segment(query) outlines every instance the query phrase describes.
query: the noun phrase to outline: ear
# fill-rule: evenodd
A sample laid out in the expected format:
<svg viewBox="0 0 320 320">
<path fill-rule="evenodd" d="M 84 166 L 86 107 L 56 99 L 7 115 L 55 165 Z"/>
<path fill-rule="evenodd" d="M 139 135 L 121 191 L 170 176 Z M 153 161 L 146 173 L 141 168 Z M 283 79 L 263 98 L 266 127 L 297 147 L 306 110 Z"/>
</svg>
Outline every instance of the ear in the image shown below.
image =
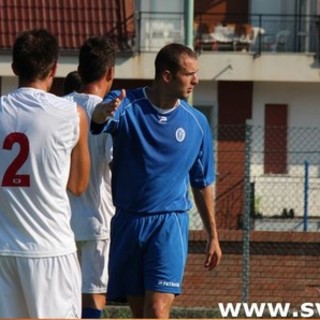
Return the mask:
<svg viewBox="0 0 320 320">
<path fill-rule="evenodd" d="M 49 73 L 49 76 L 53 78 L 55 77 L 57 70 L 57 62 L 55 62 L 55 63 L 51 69 Z"/>
<path fill-rule="evenodd" d="M 78 73 L 81 78 L 81 73 L 82 75 L 81 70 L 81 69 L 79 65 L 78 64 L 77 71 Z"/>
<path fill-rule="evenodd" d="M 17 73 L 16 65 L 12 62 L 11 67 L 13 72 L 17 77 L 18 75 L 18 71 Z"/>
<path fill-rule="evenodd" d="M 106 78 L 108 82 L 109 80 L 109 82 L 113 80 L 114 77 L 115 67 L 110 67 L 112 68 L 109 68 L 106 74 Z"/>
<path fill-rule="evenodd" d="M 168 83 L 172 78 L 171 72 L 169 70 L 165 70 L 164 72 L 163 70 L 162 76 L 163 80 Z"/>
</svg>

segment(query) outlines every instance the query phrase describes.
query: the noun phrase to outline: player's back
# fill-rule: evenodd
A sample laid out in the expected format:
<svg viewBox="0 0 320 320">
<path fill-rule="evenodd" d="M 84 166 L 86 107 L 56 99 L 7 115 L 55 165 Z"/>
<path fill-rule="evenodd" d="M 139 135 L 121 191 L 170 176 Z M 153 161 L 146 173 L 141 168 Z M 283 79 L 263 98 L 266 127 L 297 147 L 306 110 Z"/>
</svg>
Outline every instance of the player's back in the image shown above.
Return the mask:
<svg viewBox="0 0 320 320">
<path fill-rule="evenodd" d="M 111 219 L 114 213 L 114 207 L 112 203 L 111 188 L 111 171 L 109 165 L 112 159 L 112 137 L 108 134 L 104 133 L 99 135 L 93 135 L 89 134 L 88 141 L 90 156 L 92 165 L 90 169 L 90 181 L 87 189 L 80 197 L 76 197 L 69 193 L 69 195 L 72 211 L 72 216 L 71 223 L 77 240 L 102 239 L 109 237 L 109 227 Z M 73 92 L 64 97 L 70 100 L 74 101 L 86 111 L 89 122 L 91 115 L 96 105 L 103 100 L 99 96 L 91 94 Z"/>
<path fill-rule="evenodd" d="M 79 118 L 77 113 L 76 104 L 41 90 L 29 88 L 20 88 L 5 96 L 1 97 L 0 112 L 0 204 L 1 225 L 0 242 L 0 255 L 10 255 L 38 257 L 52 256 L 69 253 L 75 251 L 74 237 L 70 227 L 70 209 L 66 190 L 70 168 L 70 155 L 79 137 Z"/>
</svg>

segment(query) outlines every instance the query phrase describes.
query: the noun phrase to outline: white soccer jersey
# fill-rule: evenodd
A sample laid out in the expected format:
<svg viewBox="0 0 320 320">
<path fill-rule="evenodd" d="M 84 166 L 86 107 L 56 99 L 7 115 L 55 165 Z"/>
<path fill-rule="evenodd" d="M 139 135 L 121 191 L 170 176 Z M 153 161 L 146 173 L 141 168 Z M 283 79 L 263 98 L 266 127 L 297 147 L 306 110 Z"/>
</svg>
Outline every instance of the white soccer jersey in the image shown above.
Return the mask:
<svg viewBox="0 0 320 320">
<path fill-rule="evenodd" d="M 38 89 L 28 88 L 20 88 L 10 93 L 1 97 L 0 110 L 0 240 L 0 255 L 6 255 L 32 257 L 51 257 L 76 252 L 74 237 L 70 224 L 71 211 L 66 190 L 70 169 L 70 154 L 79 137 L 79 118 L 75 103 Z"/>
<path fill-rule="evenodd" d="M 112 139 L 109 134 L 93 135 L 89 134 L 88 139 L 91 161 L 90 181 L 87 190 L 80 197 L 76 197 L 69 195 L 72 211 L 71 225 L 75 233 L 76 240 L 82 240 L 105 239 L 109 238 L 109 229 L 110 221 L 114 213 L 114 207 L 112 203 L 111 188 L 111 171 L 109 165 L 112 159 Z M 73 92 L 65 97 L 74 101 L 85 109 L 89 120 L 97 103 L 102 102 L 101 98 L 95 95 Z"/>
</svg>

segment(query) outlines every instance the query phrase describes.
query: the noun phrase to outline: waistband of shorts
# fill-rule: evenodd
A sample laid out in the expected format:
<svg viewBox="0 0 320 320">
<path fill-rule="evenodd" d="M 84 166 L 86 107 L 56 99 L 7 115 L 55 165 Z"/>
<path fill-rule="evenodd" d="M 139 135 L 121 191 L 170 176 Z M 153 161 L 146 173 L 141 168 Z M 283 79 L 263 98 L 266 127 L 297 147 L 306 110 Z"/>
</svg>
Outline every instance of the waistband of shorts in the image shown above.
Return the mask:
<svg viewBox="0 0 320 320">
<path fill-rule="evenodd" d="M 176 214 L 188 214 L 188 211 L 167 211 L 149 212 L 143 212 L 131 211 L 119 208 L 116 209 L 116 214 L 118 213 L 129 215 L 140 216 L 142 217 L 159 215 Z"/>
</svg>

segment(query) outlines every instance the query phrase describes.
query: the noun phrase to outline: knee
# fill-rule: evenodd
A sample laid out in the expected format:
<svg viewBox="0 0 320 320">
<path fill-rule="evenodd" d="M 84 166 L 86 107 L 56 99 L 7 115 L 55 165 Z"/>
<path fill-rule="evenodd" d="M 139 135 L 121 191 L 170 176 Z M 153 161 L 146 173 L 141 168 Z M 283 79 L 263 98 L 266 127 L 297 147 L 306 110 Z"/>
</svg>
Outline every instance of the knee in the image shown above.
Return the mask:
<svg viewBox="0 0 320 320">
<path fill-rule="evenodd" d="M 146 313 L 148 313 L 148 317 L 150 317 L 158 319 L 168 319 L 170 314 L 170 306 L 169 306 L 163 301 L 156 301 L 152 303 L 152 305 L 147 308 Z"/>
<path fill-rule="evenodd" d="M 154 293 L 146 299 L 144 316 L 147 318 L 168 319 L 170 315 L 171 306 L 173 302 L 174 297 L 175 296 L 171 294 L 159 293 Z"/>
</svg>

